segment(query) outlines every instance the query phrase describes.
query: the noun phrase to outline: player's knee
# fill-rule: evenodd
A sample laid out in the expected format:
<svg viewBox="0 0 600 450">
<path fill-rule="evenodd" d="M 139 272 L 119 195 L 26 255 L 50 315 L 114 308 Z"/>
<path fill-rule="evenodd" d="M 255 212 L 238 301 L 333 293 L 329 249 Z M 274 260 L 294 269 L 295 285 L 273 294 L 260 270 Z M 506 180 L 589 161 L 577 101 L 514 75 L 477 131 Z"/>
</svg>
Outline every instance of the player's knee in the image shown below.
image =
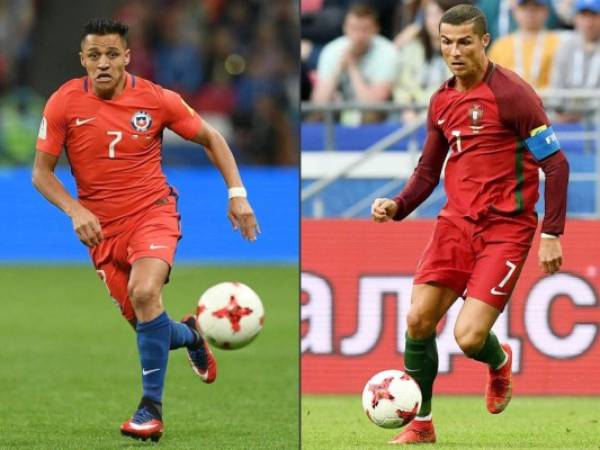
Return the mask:
<svg viewBox="0 0 600 450">
<path fill-rule="evenodd" d="M 411 308 L 407 316 L 407 332 L 410 337 L 414 339 L 425 339 L 432 335 L 435 331 L 436 323 L 419 309 Z"/>
<path fill-rule="evenodd" d="M 454 331 L 456 342 L 465 355 L 470 356 L 477 354 L 484 345 L 487 334 L 476 329 L 468 327 L 463 327 L 457 326 Z"/>
<path fill-rule="evenodd" d="M 160 293 L 160 289 L 157 288 L 150 283 L 143 281 L 130 281 L 128 288 L 128 293 L 132 303 L 135 308 L 141 308 L 152 305 L 159 301 Z"/>
</svg>

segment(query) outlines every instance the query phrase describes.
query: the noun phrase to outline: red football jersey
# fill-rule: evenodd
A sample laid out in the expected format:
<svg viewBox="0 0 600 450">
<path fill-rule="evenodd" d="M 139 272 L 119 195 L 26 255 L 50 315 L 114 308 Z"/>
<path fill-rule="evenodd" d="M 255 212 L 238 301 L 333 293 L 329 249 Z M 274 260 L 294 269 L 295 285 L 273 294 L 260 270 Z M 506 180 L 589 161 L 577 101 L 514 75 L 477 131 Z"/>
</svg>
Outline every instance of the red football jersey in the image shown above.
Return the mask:
<svg viewBox="0 0 600 450">
<path fill-rule="evenodd" d="M 457 91 L 450 82 L 445 83 L 431 99 L 428 122 L 429 131 L 441 134 L 443 143 L 437 151 L 446 153 L 449 147 L 451 152 L 446 164 L 445 175 L 445 185 L 448 201 L 441 214 L 466 216 L 476 218 L 490 210 L 513 214 L 525 211 L 533 211 L 538 197 L 538 164 L 523 142 L 533 130 L 542 126 L 550 126 L 550 122 L 543 108 L 542 102 L 533 89 L 513 72 L 490 63 L 485 79 L 474 88 L 466 92 Z"/>
<path fill-rule="evenodd" d="M 59 156 L 64 146 L 77 186 L 79 201 L 99 218 L 104 234 L 108 236 L 117 232 L 123 218 L 142 210 L 170 193 L 171 189 L 161 168 L 161 150 L 163 129 L 169 128 L 187 140 L 193 138 L 200 130 L 201 120 L 198 114 L 186 104 L 177 93 L 163 88 L 149 81 L 126 73 L 126 85 L 124 90 L 115 100 L 104 100 L 95 95 L 88 77 L 73 79 L 65 83 L 51 96 L 46 105 L 37 142 L 37 150 Z"/>
<path fill-rule="evenodd" d="M 445 83 L 432 97 L 428 113 L 427 134 L 422 155 L 414 172 L 401 192 L 394 199 L 398 207 L 393 219 L 402 220 L 429 196 L 439 181 L 441 171 L 448 152 L 451 152 L 446 165 L 445 187 L 448 200 L 440 214 L 446 216 L 457 216 L 478 219 L 490 212 L 508 215 L 522 214 L 529 219 L 534 218 L 534 210 L 538 195 L 538 167 L 542 168 L 546 176 L 545 193 L 545 213 L 542 232 L 558 235 L 564 231 L 569 166 L 563 152 L 559 150 L 537 162 L 525 144 L 526 139 L 549 125 L 541 100 L 529 85 L 514 73 L 490 62 L 482 82 L 466 92 L 456 91 L 454 77 Z"/>
</svg>

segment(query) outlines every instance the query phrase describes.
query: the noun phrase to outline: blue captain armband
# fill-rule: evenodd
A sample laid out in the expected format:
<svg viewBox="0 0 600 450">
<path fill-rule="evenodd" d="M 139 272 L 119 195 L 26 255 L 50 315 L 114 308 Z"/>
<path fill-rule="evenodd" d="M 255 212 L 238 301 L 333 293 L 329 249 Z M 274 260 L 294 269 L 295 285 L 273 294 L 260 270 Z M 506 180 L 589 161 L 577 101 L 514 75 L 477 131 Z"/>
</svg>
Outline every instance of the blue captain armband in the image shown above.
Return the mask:
<svg viewBox="0 0 600 450">
<path fill-rule="evenodd" d="M 560 150 L 560 144 L 552 127 L 547 127 L 543 126 L 532 131 L 532 136 L 526 139 L 525 143 L 531 153 L 532 153 L 536 160 L 540 161 Z"/>
</svg>

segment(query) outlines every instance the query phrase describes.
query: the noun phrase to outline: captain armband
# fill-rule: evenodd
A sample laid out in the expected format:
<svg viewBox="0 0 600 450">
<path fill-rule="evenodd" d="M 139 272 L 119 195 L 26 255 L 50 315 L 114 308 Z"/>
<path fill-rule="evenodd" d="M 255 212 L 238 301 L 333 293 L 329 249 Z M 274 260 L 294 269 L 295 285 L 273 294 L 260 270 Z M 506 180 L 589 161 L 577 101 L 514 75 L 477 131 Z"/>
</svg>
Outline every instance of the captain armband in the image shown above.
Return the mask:
<svg viewBox="0 0 600 450">
<path fill-rule="evenodd" d="M 560 144 L 552 127 L 547 127 L 544 125 L 531 131 L 531 136 L 525 140 L 525 143 L 531 153 L 532 153 L 536 160 L 540 161 L 555 153 L 561 149 Z"/>
</svg>

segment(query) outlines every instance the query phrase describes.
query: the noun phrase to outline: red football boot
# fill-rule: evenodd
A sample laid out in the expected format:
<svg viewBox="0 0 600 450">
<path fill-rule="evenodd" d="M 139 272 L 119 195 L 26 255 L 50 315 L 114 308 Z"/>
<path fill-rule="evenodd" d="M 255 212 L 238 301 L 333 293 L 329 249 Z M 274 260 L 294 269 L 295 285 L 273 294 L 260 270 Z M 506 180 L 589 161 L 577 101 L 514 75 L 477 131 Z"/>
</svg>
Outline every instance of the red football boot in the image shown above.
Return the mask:
<svg viewBox="0 0 600 450">
<path fill-rule="evenodd" d="M 217 373 L 217 365 L 216 360 L 208 344 L 202 335 L 199 328 L 196 317 L 188 315 L 183 318 L 181 322 L 188 326 L 198 338 L 197 343 L 187 348 L 188 358 L 193 371 L 206 383 L 211 383 L 215 381 Z"/>
<path fill-rule="evenodd" d="M 512 348 L 505 342 L 502 346 L 508 358 L 505 364 L 498 370 L 489 369 L 486 388 L 486 405 L 489 412 L 493 414 L 501 413 L 508 405 L 511 399 L 512 393 Z"/>
<path fill-rule="evenodd" d="M 389 442 L 389 444 L 417 444 L 436 443 L 436 438 L 435 431 L 432 420 L 420 421 L 422 420 L 413 420 L 408 425 L 404 431 Z"/>
<path fill-rule="evenodd" d="M 132 418 L 122 424 L 120 429 L 122 435 L 145 441 L 150 438 L 153 442 L 157 442 L 161 437 L 163 433 L 163 425 L 161 411 L 161 405 L 153 402 L 143 397 L 138 409 Z"/>
</svg>

